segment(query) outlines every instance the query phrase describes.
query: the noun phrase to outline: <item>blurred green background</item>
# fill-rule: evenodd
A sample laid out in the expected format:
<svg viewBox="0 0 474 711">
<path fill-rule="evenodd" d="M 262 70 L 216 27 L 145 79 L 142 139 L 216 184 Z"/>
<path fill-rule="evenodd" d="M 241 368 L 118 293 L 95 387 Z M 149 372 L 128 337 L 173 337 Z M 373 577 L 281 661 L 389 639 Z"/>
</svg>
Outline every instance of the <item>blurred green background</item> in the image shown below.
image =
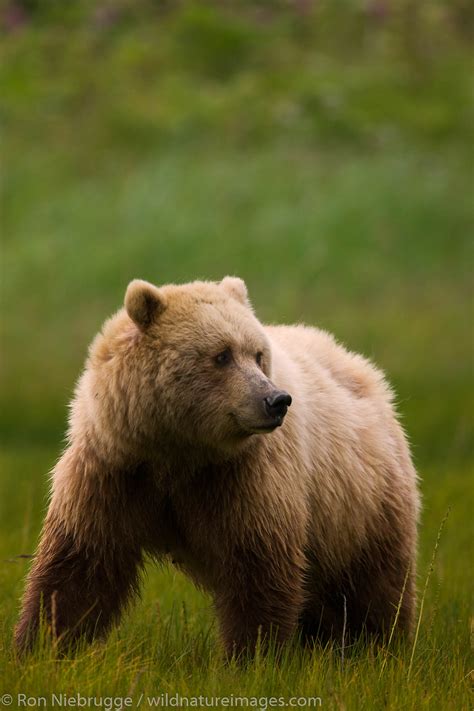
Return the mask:
<svg viewBox="0 0 474 711">
<path fill-rule="evenodd" d="M 139 277 L 162 283 L 237 274 L 245 278 L 259 316 L 272 321 L 306 321 L 332 330 L 348 346 L 362 351 L 386 368 L 399 393 L 400 409 L 412 440 L 417 461 L 447 462 L 468 457 L 472 342 L 470 288 L 472 272 L 472 114 L 468 35 L 473 12 L 467 2 L 356 1 L 268 3 L 71 2 L 18 0 L 5 6 L 0 63 L 3 170 L 2 241 L 4 377 L 0 420 L 6 439 L 24 446 L 32 442 L 58 442 L 64 429 L 67 403 L 90 341 L 105 317 L 120 306 L 128 280 Z"/>
<path fill-rule="evenodd" d="M 304 321 L 330 330 L 351 349 L 361 351 L 385 369 L 396 389 L 398 405 L 423 480 L 422 565 L 429 560 L 441 517 L 452 508 L 440 554 L 447 617 L 467 640 L 466 577 L 469 555 L 473 393 L 472 268 L 473 209 L 472 4 L 466 0 L 347 0 L 179 3 L 144 0 L 96 1 L 14 0 L 1 5 L 0 104 L 2 135 L 2 375 L 0 421 L 5 449 L 1 500 L 4 557 L 32 550 L 44 507 L 46 473 L 61 449 L 69 401 L 90 341 L 105 318 L 121 305 L 128 280 L 138 277 L 162 283 L 237 274 L 245 279 L 259 318 L 276 322 Z M 19 594 L 24 566 L 4 581 Z M 13 621 L 14 600 L 7 610 Z"/>
</svg>

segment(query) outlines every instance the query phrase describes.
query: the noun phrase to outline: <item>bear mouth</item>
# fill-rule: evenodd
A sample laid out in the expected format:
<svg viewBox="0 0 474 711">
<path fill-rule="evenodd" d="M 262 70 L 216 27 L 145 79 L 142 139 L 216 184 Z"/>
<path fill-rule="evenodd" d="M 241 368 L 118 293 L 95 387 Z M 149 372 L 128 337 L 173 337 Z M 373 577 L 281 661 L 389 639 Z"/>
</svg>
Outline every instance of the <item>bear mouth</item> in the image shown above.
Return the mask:
<svg viewBox="0 0 474 711">
<path fill-rule="evenodd" d="M 256 424 L 245 423 L 237 421 L 240 430 L 243 436 L 249 436 L 255 434 L 264 434 L 272 432 L 283 424 L 284 417 L 279 416 L 263 422 Z"/>
<path fill-rule="evenodd" d="M 273 431 L 282 425 L 283 420 L 281 418 L 280 421 L 269 424 L 258 426 L 252 428 L 252 433 L 260 434 L 263 433 L 269 433 Z"/>
</svg>

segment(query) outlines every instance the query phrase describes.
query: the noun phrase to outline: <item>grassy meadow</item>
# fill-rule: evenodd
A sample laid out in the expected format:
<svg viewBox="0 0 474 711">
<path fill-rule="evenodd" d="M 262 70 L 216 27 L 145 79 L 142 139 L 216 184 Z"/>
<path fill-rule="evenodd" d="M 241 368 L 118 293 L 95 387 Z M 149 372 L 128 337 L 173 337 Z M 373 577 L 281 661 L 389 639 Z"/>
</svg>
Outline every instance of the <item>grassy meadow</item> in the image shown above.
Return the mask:
<svg viewBox="0 0 474 711">
<path fill-rule="evenodd" d="M 18 692 L 34 698 L 59 693 L 133 698 L 134 709 L 142 697 L 177 693 L 185 696 L 320 697 L 322 709 L 470 709 L 469 693 L 473 518 L 472 475 L 473 352 L 472 307 L 472 85 L 467 32 L 472 16 L 467 3 L 393 2 L 383 17 L 357 2 L 258 6 L 244 2 L 222 8 L 211 3 L 174 6 L 143 0 L 136 3 L 57 3 L 13 2 L 4 12 L 0 48 L 0 107 L 2 167 L 1 235 L 2 319 L 0 537 L 0 701 L 9 693 L 19 708 Z M 363 352 L 385 369 L 396 390 L 399 413 L 410 438 L 423 494 L 419 563 L 420 623 L 416 643 L 341 651 L 340 646 L 309 652 L 290 645 L 282 661 L 259 657 L 245 668 L 223 662 L 210 600 L 173 569 L 148 566 L 141 596 L 108 640 L 59 659 L 46 638 L 26 661 L 14 657 L 11 640 L 23 584 L 47 504 L 48 476 L 63 446 L 68 402 L 92 337 L 106 318 L 121 305 L 128 281 L 137 276 L 158 283 L 220 277 L 234 273 L 245 279 L 258 316 L 266 322 L 307 322 L 330 330 L 351 349 Z"/>
</svg>

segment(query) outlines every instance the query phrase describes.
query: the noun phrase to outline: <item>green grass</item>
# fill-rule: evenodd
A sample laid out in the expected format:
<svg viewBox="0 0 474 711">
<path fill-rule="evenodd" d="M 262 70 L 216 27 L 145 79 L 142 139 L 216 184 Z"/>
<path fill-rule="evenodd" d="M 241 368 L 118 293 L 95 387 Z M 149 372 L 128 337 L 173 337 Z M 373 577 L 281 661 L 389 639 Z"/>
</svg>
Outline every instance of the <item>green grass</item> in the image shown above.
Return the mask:
<svg viewBox="0 0 474 711">
<path fill-rule="evenodd" d="M 458 469 L 457 473 L 427 470 L 424 479 L 425 512 L 421 528 L 420 589 L 424 585 L 439 528 L 448 508 L 450 512 L 442 534 L 428 590 L 410 679 L 407 679 L 411 646 L 377 650 L 362 648 L 346 653 L 343 666 L 339 648 L 303 653 L 295 643 L 277 666 L 272 659 L 260 658 L 246 669 L 224 664 L 218 645 L 210 600 L 191 586 L 182 575 L 150 565 L 147 570 L 142 600 L 133 607 L 106 644 L 96 644 L 66 658 L 57 658 L 46 641 L 31 659 L 17 661 L 10 651 L 11 635 L 28 561 L 13 556 L 32 553 L 45 504 L 47 490 L 45 476 L 38 475 L 53 466 L 56 453 L 50 449 L 36 448 L 22 452 L 13 447 L 2 455 L 2 524 L 0 582 L 4 595 L 1 602 L 0 671 L 3 692 L 49 697 L 53 693 L 124 696 L 131 694 L 136 702 L 142 692 L 148 695 L 170 694 L 220 696 L 233 693 L 251 696 L 321 696 L 324 708 L 366 709 L 395 708 L 414 709 L 439 707 L 456 710 L 469 707 L 468 673 L 469 641 L 468 619 L 470 602 L 467 587 L 469 548 L 472 532 L 469 528 L 470 506 L 466 499 L 466 470 Z"/>
<path fill-rule="evenodd" d="M 136 15 L 130 8 L 110 27 L 89 21 L 90 3 L 72 5 L 67 18 L 52 1 L 33 23 L 5 36 L 0 52 L 2 151 L 2 377 L 0 419 L 3 443 L 0 465 L 0 693 L 110 695 L 177 693 L 184 695 L 321 696 L 323 709 L 469 709 L 469 569 L 472 563 L 472 264 L 472 165 L 468 150 L 472 121 L 467 49 L 439 3 L 422 2 L 413 24 L 403 24 L 407 3 L 393 3 L 398 12 L 382 27 L 363 23 L 358 3 L 348 3 L 349 14 L 322 2 L 313 18 L 303 19 L 274 3 L 271 12 L 258 20 L 244 2 L 237 16 L 198 7 L 160 14 L 145 0 Z M 420 530 L 419 589 L 423 590 L 441 523 L 449 509 L 428 586 L 409 678 L 413 646 L 346 651 L 343 664 L 339 647 L 303 653 L 295 643 L 280 663 L 261 657 L 244 669 L 223 664 L 210 600 L 174 571 L 148 566 L 142 596 L 107 642 L 58 659 L 46 641 L 27 661 L 16 660 L 10 641 L 29 560 L 19 556 L 33 553 L 47 502 L 48 474 L 61 450 L 69 400 L 89 343 L 104 319 L 120 306 L 128 281 L 137 276 L 158 283 L 220 277 L 229 273 L 245 277 L 258 315 L 265 321 L 304 321 L 329 329 L 350 348 L 367 354 L 386 370 L 396 389 L 399 411 L 410 438 L 421 479 L 424 507 Z M 420 21 L 425 34 L 409 33 Z"/>
</svg>

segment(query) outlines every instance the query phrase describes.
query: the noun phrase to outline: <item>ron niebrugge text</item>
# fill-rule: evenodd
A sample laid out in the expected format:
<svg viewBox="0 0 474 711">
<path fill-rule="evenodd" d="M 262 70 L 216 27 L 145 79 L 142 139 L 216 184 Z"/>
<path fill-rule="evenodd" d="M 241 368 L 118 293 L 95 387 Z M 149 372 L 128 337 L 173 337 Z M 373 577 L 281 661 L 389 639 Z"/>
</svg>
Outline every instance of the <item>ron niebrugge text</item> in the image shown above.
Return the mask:
<svg viewBox="0 0 474 711">
<path fill-rule="evenodd" d="M 86 696 L 79 693 L 70 694 L 60 693 L 54 693 L 49 696 L 31 696 L 19 692 L 15 697 L 9 694 L 5 694 L 0 697 L 0 704 L 4 707 L 31 708 L 78 708 L 87 709 L 94 708 L 109 711 L 116 711 L 128 708 L 134 709 L 142 707 L 157 708 L 173 707 L 178 708 L 251 708 L 266 711 L 271 708 L 317 708 L 323 706 L 321 697 L 308 697 L 298 696 L 286 697 L 278 696 L 260 697 L 233 695 L 212 697 L 203 695 L 185 696 L 165 693 L 155 696 L 147 696 L 143 693 L 135 697 L 127 696 L 122 697 L 114 696 Z"/>
</svg>

